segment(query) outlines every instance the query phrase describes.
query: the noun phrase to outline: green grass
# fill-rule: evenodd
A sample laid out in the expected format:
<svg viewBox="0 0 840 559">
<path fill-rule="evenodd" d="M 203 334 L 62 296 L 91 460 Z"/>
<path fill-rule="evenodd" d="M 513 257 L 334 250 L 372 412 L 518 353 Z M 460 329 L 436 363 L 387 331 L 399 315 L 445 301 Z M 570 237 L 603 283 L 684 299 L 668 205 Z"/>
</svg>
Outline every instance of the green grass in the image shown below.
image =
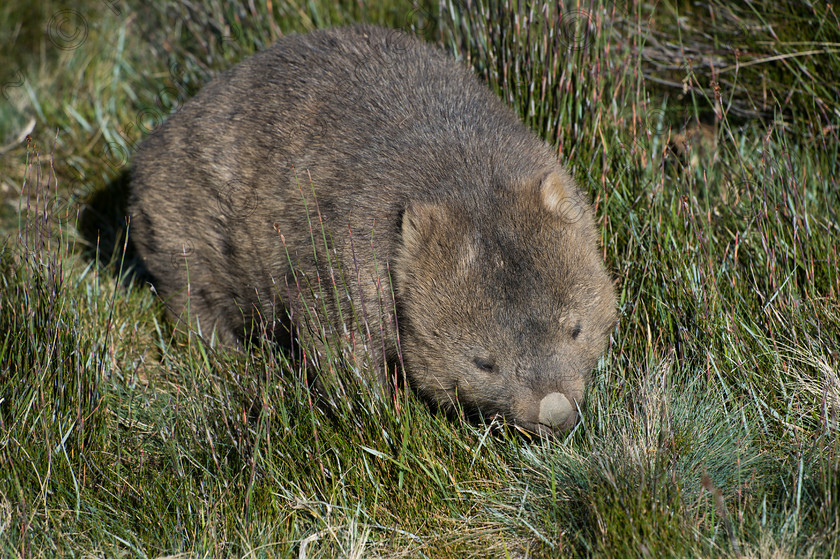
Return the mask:
<svg viewBox="0 0 840 559">
<path fill-rule="evenodd" d="M 824 557 L 840 555 L 840 451 L 838 447 L 840 314 L 840 189 L 837 182 L 840 120 L 840 19 L 830 4 L 771 1 L 761 11 L 716 0 L 648 5 L 633 1 L 516 7 L 518 2 L 483 1 L 431 4 L 298 1 L 113 3 L 5 2 L 0 9 L 0 339 L 0 551 L 5 556 L 366 556 L 491 557 L 592 556 L 641 557 Z M 245 354 L 216 352 L 165 316 L 164 306 L 132 272 L 133 254 L 125 248 L 125 173 L 135 143 L 219 71 L 285 33 L 360 20 L 411 29 L 463 58 L 550 143 L 595 202 L 605 258 L 616 280 L 621 315 L 609 352 L 598 366 L 579 426 L 559 441 L 531 441 L 430 411 L 410 390 L 383 391 L 338 357 L 325 364 L 326 395 L 308 390 L 304 365 L 266 346 Z M 707 135 L 684 134 L 702 124 Z"/>
</svg>

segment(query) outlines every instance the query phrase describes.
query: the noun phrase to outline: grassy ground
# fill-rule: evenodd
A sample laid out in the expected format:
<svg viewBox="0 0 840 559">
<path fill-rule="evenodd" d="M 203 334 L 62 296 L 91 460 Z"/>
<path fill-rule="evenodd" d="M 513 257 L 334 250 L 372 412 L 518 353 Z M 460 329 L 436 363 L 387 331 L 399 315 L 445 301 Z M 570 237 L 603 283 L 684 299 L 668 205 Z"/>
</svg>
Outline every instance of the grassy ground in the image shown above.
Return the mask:
<svg viewBox="0 0 840 559">
<path fill-rule="evenodd" d="M 0 9 L 0 419 L 0 553 L 5 556 L 187 556 L 410 557 L 669 556 L 823 557 L 840 555 L 840 458 L 838 451 L 840 312 L 840 192 L 837 181 L 840 115 L 840 19 L 830 4 L 776 1 L 733 5 L 718 0 L 649 4 L 630 1 L 563 6 L 462 0 L 433 4 L 268 0 L 203 2 L 5 2 Z M 339 377 L 328 398 L 313 399 L 298 365 L 266 347 L 247 355 L 214 353 L 196 335 L 175 329 L 125 253 L 125 172 L 134 144 L 217 72 L 285 33 L 357 20 L 400 26 L 438 42 L 473 66 L 557 151 L 595 201 L 606 259 L 616 279 L 621 318 L 594 378 L 580 424 L 562 440 L 533 442 L 434 414 L 408 390 L 389 395 L 366 385 L 365 375 Z"/>
</svg>

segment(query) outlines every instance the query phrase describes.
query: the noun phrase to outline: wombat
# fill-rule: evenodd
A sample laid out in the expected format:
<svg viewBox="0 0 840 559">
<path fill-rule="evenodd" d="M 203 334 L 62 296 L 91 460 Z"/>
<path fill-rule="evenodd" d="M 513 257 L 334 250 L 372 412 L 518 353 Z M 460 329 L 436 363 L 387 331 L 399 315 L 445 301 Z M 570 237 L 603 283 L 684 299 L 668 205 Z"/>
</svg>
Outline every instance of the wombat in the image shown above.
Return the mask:
<svg viewBox="0 0 840 559">
<path fill-rule="evenodd" d="M 261 329 L 284 339 L 290 331 L 341 337 L 375 364 L 383 381 L 389 364 L 401 363 L 411 386 L 430 401 L 451 411 L 456 405 L 489 418 L 498 415 L 527 431 L 551 433 L 572 427 L 594 364 L 604 351 L 616 317 L 613 287 L 599 253 L 592 209 L 549 146 L 536 137 L 472 72 L 434 47 L 399 31 L 364 25 L 287 36 L 214 79 L 144 141 L 133 160 L 130 233 L 156 287 L 177 316 L 186 310 L 205 335 L 213 331 L 224 344 L 235 344 Z"/>
</svg>

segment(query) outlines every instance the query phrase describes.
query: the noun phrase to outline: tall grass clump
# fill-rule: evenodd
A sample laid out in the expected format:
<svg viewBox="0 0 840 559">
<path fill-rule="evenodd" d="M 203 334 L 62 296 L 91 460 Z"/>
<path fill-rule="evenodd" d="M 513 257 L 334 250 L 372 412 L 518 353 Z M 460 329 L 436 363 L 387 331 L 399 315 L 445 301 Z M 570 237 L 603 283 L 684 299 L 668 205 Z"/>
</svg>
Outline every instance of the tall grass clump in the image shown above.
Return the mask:
<svg viewBox="0 0 840 559">
<path fill-rule="evenodd" d="M 99 312 L 94 315 L 79 308 L 83 298 L 78 282 L 84 278 L 70 274 L 67 231 L 51 232 L 56 196 L 55 179 L 49 168 L 44 173 L 37 150 L 29 150 L 23 187 L 26 194 L 17 238 L 7 238 L 0 250 L 0 281 L 3 289 L 0 304 L 0 331 L 3 337 L 0 343 L 0 466 L 4 472 L 0 485 L 4 504 L 22 522 L 40 506 L 38 493 L 28 491 L 10 503 L 19 488 L 41 487 L 40 498 L 47 498 L 46 479 L 60 480 L 53 497 L 66 510 L 81 514 L 81 491 L 87 480 L 96 476 L 84 456 L 101 445 L 106 414 L 102 363 L 105 358 L 109 325 L 108 298 L 97 281 L 87 286 L 97 291 Z M 45 525 L 21 523 L 17 527 L 43 535 Z M 79 337 L 78 331 L 99 328 L 102 335 Z M 28 549 L 27 542 L 21 540 L 22 550 Z"/>
<path fill-rule="evenodd" d="M 831 4 L 780 2 L 730 4 L 715 0 L 652 5 L 644 2 L 522 2 L 491 0 L 421 2 L 90 2 L 8 2 L 0 6 L 0 503 L 0 554 L 12 557 L 53 556 L 544 557 L 827 557 L 840 555 L 840 461 L 838 451 L 840 312 L 838 157 L 840 121 L 840 25 Z M 405 29 L 435 41 L 468 64 L 553 147 L 595 204 L 604 256 L 614 276 L 621 311 L 609 352 L 598 366 L 577 427 L 557 440 L 535 440 L 433 410 L 401 382 L 379 386 L 353 343 L 314 316 L 291 352 L 254 336 L 239 350 L 222 350 L 189 320 L 173 320 L 151 288 L 131 247 L 131 224 L 125 215 L 128 164 L 136 144 L 218 72 L 284 34 L 364 20 Z M 312 209 L 313 252 L 328 259 L 331 240 Z M 335 269 L 324 295 L 341 300 L 352 270 Z"/>
</svg>

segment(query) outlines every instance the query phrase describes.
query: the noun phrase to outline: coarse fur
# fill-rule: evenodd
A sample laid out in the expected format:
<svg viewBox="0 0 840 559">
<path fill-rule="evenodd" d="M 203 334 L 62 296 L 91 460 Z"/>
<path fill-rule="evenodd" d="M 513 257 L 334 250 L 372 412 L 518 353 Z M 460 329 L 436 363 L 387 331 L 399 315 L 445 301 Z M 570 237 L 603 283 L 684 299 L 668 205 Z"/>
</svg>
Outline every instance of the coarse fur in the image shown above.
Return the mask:
<svg viewBox="0 0 840 559">
<path fill-rule="evenodd" d="M 450 409 L 456 402 L 487 417 L 497 414 L 531 431 L 546 427 L 540 404 L 548 394 L 561 393 L 574 405 L 581 402 L 593 366 L 604 351 L 615 320 L 615 299 L 608 273 L 600 258 L 591 207 L 549 148 L 467 69 L 430 45 L 397 31 L 362 25 L 288 36 L 217 77 L 144 141 L 133 160 L 130 232 L 158 290 L 176 316 L 188 312 L 205 334 L 213 331 L 224 344 L 235 344 L 263 324 L 283 343 L 307 329 L 317 335 L 344 336 L 352 346 L 372 357 L 383 379 L 386 364 L 403 361 L 411 386 L 436 404 Z M 550 428 L 568 429 L 577 415 L 573 412 L 551 421 Z"/>
</svg>

